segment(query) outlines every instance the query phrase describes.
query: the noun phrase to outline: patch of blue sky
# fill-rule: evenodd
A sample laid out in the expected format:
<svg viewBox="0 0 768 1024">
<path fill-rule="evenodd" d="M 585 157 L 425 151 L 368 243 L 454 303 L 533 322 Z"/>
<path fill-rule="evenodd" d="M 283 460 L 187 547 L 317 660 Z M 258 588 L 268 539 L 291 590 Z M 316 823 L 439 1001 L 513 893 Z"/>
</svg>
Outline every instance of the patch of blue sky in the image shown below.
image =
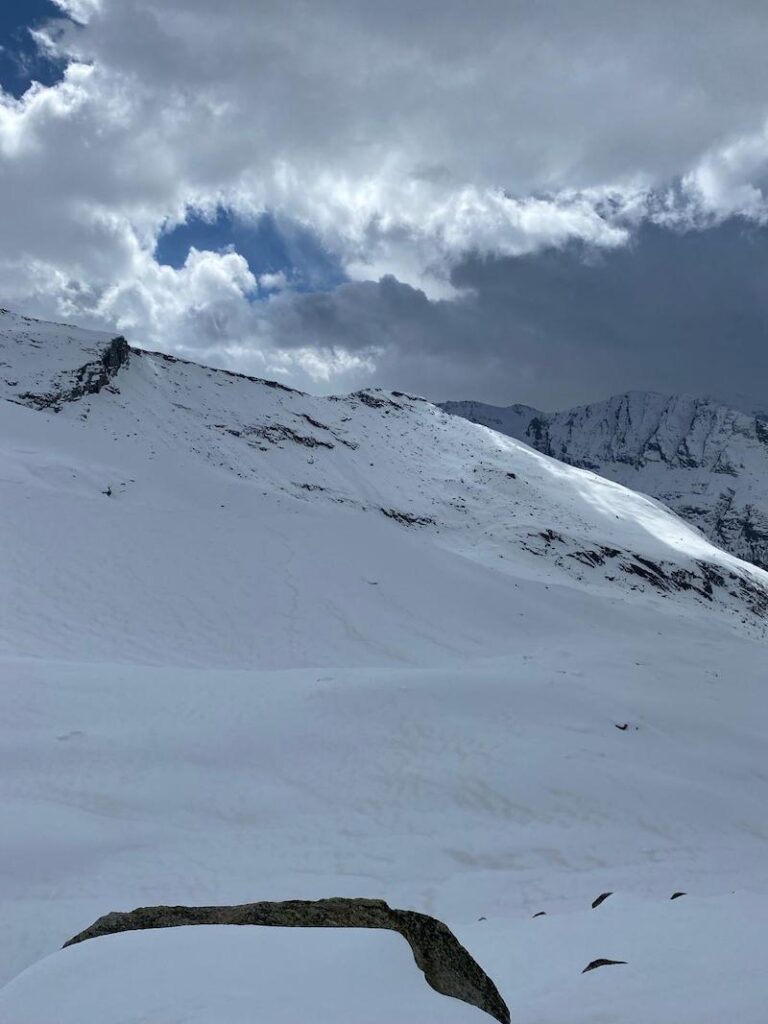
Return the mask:
<svg viewBox="0 0 768 1024">
<path fill-rule="evenodd" d="M 191 210 L 185 222 L 160 235 L 154 255 L 159 263 L 177 268 L 183 266 L 191 249 L 220 252 L 232 249 L 246 260 L 252 273 L 259 279 L 267 275 L 282 275 L 292 289 L 303 292 L 332 290 L 347 279 L 338 258 L 324 247 L 311 231 L 266 212 L 254 220 L 244 220 L 219 207 L 215 218 L 208 219 Z M 261 296 L 269 291 L 268 279 L 262 283 Z"/>
<path fill-rule="evenodd" d="M 53 59 L 40 51 L 30 31 L 53 18 L 64 18 L 62 11 L 50 0 L 0 0 L 0 84 L 4 91 L 18 98 L 25 93 L 34 80 L 46 86 L 54 84 L 62 78 L 66 62 Z"/>
</svg>

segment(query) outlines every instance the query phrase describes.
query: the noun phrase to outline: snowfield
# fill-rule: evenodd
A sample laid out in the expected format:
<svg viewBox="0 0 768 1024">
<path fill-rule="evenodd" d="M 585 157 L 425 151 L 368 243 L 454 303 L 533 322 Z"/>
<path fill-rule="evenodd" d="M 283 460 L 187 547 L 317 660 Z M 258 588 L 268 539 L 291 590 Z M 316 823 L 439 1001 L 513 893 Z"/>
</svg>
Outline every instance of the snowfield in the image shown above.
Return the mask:
<svg viewBox="0 0 768 1024">
<path fill-rule="evenodd" d="M 103 362 L 111 338 L 0 314 L 0 556 L 0 803 L 3 813 L 0 1019 L 5 1024 L 127 1024 L 136 1020 L 229 1024 L 265 1020 L 480 1020 L 480 1012 L 430 991 L 397 935 L 292 933 L 281 955 L 272 929 L 187 929 L 96 939 L 56 954 L 63 942 L 107 911 L 159 903 L 214 904 L 338 895 L 379 897 L 444 919 L 495 980 L 519 1024 L 762 1023 L 767 992 L 763 960 L 768 928 L 768 808 L 766 648 L 768 574 L 723 552 L 656 502 L 405 395 L 373 392 L 327 400 L 148 353 L 117 351 Z M 155 1004 L 160 949 L 171 979 L 184 976 L 188 1002 Z M 288 1018 L 277 1005 L 290 977 L 296 1001 Z M 301 1002 L 319 982 L 330 1003 Z M 596 958 L 628 961 L 580 973 Z M 299 960 L 307 983 L 285 972 Z"/>
</svg>

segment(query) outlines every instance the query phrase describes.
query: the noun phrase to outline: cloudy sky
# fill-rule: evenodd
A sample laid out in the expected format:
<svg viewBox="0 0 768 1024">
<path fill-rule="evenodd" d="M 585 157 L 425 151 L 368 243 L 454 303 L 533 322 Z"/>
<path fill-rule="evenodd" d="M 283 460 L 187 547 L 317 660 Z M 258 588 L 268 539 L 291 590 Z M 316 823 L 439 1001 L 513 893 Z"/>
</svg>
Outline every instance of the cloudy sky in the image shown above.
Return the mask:
<svg viewBox="0 0 768 1024">
<path fill-rule="evenodd" d="M 629 389 L 768 394 L 768 11 L 763 0 L 546 0 L 215 0 L 2 0 L 0 11 L 0 304 L 34 315 L 120 330 L 135 343 L 282 380 L 318 393 L 376 385 L 413 389 L 429 396 L 560 407 Z"/>
</svg>

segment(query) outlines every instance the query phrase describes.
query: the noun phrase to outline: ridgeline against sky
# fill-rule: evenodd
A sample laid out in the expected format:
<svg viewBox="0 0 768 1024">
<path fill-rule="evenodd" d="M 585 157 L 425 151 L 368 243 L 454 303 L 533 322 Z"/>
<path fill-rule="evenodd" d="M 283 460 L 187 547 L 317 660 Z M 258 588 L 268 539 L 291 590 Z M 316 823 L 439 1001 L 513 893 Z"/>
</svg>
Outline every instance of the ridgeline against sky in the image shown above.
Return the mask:
<svg viewBox="0 0 768 1024">
<path fill-rule="evenodd" d="M 0 174 L 0 304 L 44 317 L 121 331 L 138 343 L 323 392 L 381 383 L 443 397 L 526 402 L 548 409 L 627 390 L 760 392 L 768 370 L 768 243 L 766 185 L 768 162 L 768 22 L 762 2 L 685 0 L 669 4 L 504 0 L 372 4 L 365 0 L 328 0 L 324 3 L 174 0 L 7 0 L 0 13 Z"/>
</svg>

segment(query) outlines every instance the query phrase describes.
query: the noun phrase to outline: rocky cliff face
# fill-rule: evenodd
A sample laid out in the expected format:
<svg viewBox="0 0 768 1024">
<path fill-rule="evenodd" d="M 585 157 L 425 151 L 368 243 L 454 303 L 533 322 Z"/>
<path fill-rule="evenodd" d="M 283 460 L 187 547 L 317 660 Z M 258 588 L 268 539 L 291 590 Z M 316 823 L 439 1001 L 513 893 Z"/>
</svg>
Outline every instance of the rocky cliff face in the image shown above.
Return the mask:
<svg viewBox="0 0 768 1024">
<path fill-rule="evenodd" d="M 104 389 L 118 393 L 115 378 L 120 370 L 129 364 L 131 349 L 125 338 L 59 324 L 46 323 L 0 309 L 0 398 L 41 410 L 60 412 L 65 404 L 96 395 Z"/>
<path fill-rule="evenodd" d="M 714 399 L 633 391 L 602 402 L 550 414 L 520 405 L 501 408 L 474 402 L 446 402 L 442 409 L 516 438 L 561 461 L 590 470 L 659 499 L 706 534 L 717 545 L 764 568 L 768 566 L 768 413 L 739 410 Z"/>
</svg>

